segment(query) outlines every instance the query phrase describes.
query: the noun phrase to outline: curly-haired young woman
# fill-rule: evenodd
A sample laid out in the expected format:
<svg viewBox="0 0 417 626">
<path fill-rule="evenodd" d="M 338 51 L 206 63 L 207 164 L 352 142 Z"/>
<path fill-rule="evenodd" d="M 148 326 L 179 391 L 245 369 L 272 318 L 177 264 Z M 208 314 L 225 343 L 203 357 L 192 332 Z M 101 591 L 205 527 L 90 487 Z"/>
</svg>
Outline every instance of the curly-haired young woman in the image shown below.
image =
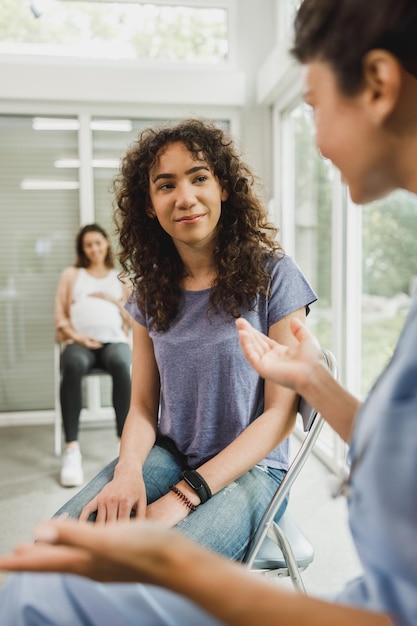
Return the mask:
<svg viewBox="0 0 417 626">
<path fill-rule="evenodd" d="M 261 331 L 283 344 L 291 345 L 290 321 L 295 317 L 303 321 L 315 295 L 291 257 L 286 256 L 276 240 L 276 228 L 268 222 L 266 210 L 256 190 L 256 179 L 226 132 L 213 123 L 201 120 L 187 120 L 145 130 L 128 150 L 115 184 L 117 206 L 115 214 L 121 248 L 120 263 L 132 282 L 134 292 L 127 305 L 133 319 L 132 391 L 130 408 L 123 431 L 119 456 L 57 513 L 106 523 L 131 517 L 151 519 L 179 530 L 202 545 L 236 560 L 243 558 L 249 541 L 271 497 L 288 468 L 288 437 L 292 430 L 296 413 L 296 395 L 291 391 L 263 381 L 244 359 L 234 320 L 241 315 Z"/>
</svg>

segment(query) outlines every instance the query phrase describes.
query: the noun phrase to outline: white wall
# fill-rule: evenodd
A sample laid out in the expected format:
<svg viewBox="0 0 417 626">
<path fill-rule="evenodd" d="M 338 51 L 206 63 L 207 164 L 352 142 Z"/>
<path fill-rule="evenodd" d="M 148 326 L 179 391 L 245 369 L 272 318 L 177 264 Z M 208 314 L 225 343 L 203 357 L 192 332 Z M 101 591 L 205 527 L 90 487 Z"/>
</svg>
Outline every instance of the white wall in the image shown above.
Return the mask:
<svg viewBox="0 0 417 626">
<path fill-rule="evenodd" d="M 246 81 L 246 89 L 245 102 L 241 110 L 241 135 L 242 141 L 247 150 L 247 159 L 255 168 L 265 183 L 265 194 L 267 200 L 272 194 L 272 128 L 271 111 L 269 103 L 263 103 L 258 101 L 257 90 L 258 72 L 273 48 L 277 37 L 276 29 L 277 9 L 277 2 L 273 0 L 238 0 L 238 19 L 237 56 L 239 69 L 245 73 Z"/>
<path fill-rule="evenodd" d="M 243 71 L 230 68 L 187 66 L 137 62 L 88 60 L 62 58 L 13 56 L 0 56 L 0 98 L 30 102 L 34 101 L 73 102 L 140 104 L 153 104 L 197 106 L 213 105 L 220 106 L 241 106 L 245 100 L 245 76 Z"/>
</svg>

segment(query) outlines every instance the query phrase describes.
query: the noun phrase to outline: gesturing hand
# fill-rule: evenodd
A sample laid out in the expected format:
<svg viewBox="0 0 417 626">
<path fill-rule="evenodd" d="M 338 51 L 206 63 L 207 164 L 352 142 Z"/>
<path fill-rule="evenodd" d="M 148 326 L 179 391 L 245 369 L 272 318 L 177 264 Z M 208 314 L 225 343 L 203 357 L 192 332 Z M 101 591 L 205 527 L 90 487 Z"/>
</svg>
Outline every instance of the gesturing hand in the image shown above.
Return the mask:
<svg viewBox="0 0 417 626">
<path fill-rule="evenodd" d="M 299 319 L 293 318 L 290 323 L 292 332 L 297 340 L 297 345 L 289 347 L 278 343 L 256 330 L 244 318 L 239 318 L 236 322 L 241 346 L 247 360 L 262 377 L 276 383 L 293 389 L 302 395 L 305 387 L 308 383 L 314 368 L 323 362 L 322 352 L 318 342 Z"/>
<path fill-rule="evenodd" d="M 53 520 L 38 527 L 35 532 L 36 543 L 18 545 L 11 555 L 0 557 L 0 569 L 12 571 L 36 571 L 69 573 L 76 574 L 100 581 L 139 582 L 155 582 L 152 572 L 158 552 L 166 541 L 186 541 L 178 534 L 170 540 L 167 533 L 174 532 L 162 528 L 154 522 L 136 521 L 115 523 L 106 525 L 88 524 L 73 520 Z"/>
</svg>

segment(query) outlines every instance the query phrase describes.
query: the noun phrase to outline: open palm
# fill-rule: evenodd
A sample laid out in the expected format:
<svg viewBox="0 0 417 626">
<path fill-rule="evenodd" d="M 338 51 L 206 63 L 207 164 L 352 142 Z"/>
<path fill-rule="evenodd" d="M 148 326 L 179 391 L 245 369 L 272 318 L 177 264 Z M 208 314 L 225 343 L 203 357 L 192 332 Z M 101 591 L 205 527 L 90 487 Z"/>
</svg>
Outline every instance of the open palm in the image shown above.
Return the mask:
<svg viewBox="0 0 417 626">
<path fill-rule="evenodd" d="M 298 343 L 289 347 L 278 343 L 256 330 L 244 318 L 240 318 L 235 322 L 239 332 L 240 343 L 245 356 L 254 369 L 258 372 L 260 376 L 276 383 L 293 389 L 301 394 L 310 377 L 312 372 L 317 365 L 322 363 L 323 359 L 321 349 L 318 342 L 301 321 L 296 318 L 291 319 L 291 329 Z"/>
</svg>

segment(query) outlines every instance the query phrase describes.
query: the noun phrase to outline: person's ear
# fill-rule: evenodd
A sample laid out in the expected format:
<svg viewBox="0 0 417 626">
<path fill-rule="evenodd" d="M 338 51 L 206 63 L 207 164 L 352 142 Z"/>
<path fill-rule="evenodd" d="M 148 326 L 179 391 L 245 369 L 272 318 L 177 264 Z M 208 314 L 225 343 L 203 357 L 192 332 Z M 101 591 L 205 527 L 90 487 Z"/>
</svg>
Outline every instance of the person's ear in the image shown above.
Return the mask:
<svg viewBox="0 0 417 626">
<path fill-rule="evenodd" d="M 229 194 L 228 190 L 224 187 L 222 187 L 221 194 L 221 201 L 224 202 L 228 199 L 229 195 Z"/>
<path fill-rule="evenodd" d="M 385 122 L 395 109 L 400 97 L 402 78 L 402 69 L 401 65 L 396 57 L 387 51 L 382 49 L 376 49 L 368 52 L 363 61 L 363 71 L 365 83 L 365 93 L 366 101 L 372 122 L 379 125 Z"/>
<path fill-rule="evenodd" d="M 146 214 L 149 218 L 154 219 L 156 216 L 154 209 L 151 203 L 149 202 L 146 207 Z"/>
</svg>

